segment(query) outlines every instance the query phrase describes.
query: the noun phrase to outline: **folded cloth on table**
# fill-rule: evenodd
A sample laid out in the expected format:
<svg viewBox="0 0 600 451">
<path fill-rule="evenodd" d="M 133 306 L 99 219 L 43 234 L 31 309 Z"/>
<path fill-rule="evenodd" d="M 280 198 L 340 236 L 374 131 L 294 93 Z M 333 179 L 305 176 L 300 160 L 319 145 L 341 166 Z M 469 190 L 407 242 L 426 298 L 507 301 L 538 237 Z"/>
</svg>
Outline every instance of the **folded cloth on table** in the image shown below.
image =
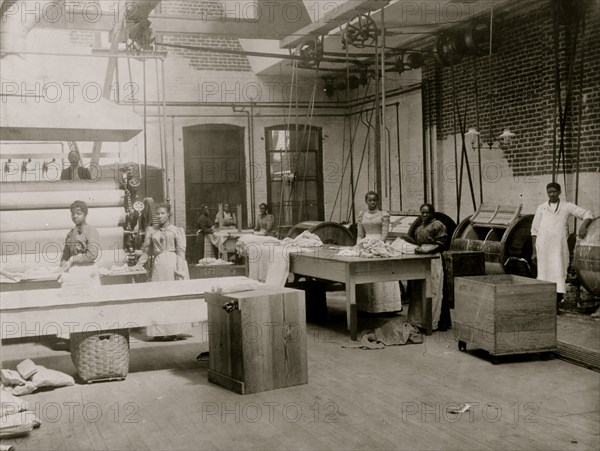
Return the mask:
<svg viewBox="0 0 600 451">
<path fill-rule="evenodd" d="M 237 281 L 229 282 L 225 282 L 221 280 L 217 280 L 213 286 L 211 290 L 213 293 L 224 294 L 232 293 L 236 292 L 249 291 L 257 289 L 263 286 L 264 284 L 255 280 Z"/>
<path fill-rule="evenodd" d="M 0 269 L 0 283 L 16 283 L 20 281 L 22 277 L 22 274 L 18 273 L 9 272 L 2 269 Z"/>
<path fill-rule="evenodd" d="M 380 240 L 369 238 L 363 238 L 357 242 L 354 248 L 340 250 L 337 254 L 339 256 L 373 258 L 381 257 L 386 258 L 393 257 L 401 255 L 401 252 Z"/>
<path fill-rule="evenodd" d="M 403 253 L 404 254 L 414 254 L 415 250 L 418 246 L 407 241 L 401 238 L 397 238 L 391 244 L 390 246 L 399 252 Z"/>
<path fill-rule="evenodd" d="M 233 262 L 228 262 L 221 259 L 219 259 L 208 257 L 209 258 L 204 258 L 200 260 L 196 266 L 210 266 L 229 265 L 233 265 Z"/>
</svg>

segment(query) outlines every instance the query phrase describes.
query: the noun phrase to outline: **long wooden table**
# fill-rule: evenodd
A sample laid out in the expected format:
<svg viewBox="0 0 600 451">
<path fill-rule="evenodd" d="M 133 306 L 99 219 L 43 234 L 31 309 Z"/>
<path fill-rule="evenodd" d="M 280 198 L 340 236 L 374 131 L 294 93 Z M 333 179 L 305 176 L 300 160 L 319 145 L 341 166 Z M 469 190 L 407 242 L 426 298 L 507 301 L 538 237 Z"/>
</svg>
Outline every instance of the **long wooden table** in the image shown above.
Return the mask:
<svg viewBox="0 0 600 451">
<path fill-rule="evenodd" d="M 89 290 L 52 289 L 0 292 L 0 335 L 2 339 L 19 338 L 48 335 L 65 335 L 80 332 L 132 328 L 163 324 L 188 323 L 207 320 L 207 308 L 203 293 L 211 291 L 216 279 L 197 279 L 169 282 L 153 282 L 104 286 Z M 246 277 L 220 277 L 217 281 L 221 284 L 240 282 L 251 282 Z"/>
<path fill-rule="evenodd" d="M 413 281 L 412 298 L 409 309 L 409 316 L 416 310 L 420 311 L 421 321 L 417 325 L 425 329 L 426 335 L 432 335 L 431 270 L 431 260 L 440 256 L 433 254 L 404 254 L 398 257 L 388 258 L 374 258 L 344 257 L 336 255 L 340 249 L 335 246 L 325 246 L 312 250 L 290 253 L 290 272 L 301 275 L 332 281 L 346 283 L 346 296 L 347 324 L 353 340 L 357 339 L 356 284 L 392 281 L 409 280 Z"/>
</svg>

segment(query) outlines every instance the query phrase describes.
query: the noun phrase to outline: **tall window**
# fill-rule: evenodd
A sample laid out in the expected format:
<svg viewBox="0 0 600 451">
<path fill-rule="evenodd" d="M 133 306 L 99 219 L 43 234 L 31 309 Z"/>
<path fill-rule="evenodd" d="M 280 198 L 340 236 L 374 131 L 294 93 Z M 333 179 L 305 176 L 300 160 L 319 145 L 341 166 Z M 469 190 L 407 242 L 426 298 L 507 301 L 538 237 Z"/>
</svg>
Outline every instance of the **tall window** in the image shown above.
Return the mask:
<svg viewBox="0 0 600 451">
<path fill-rule="evenodd" d="M 322 161 L 322 147 L 321 128 L 291 125 L 266 128 L 266 141 L 268 181 L 268 200 L 277 225 L 282 226 L 292 226 L 300 222 L 308 220 L 322 220 L 324 216 Z"/>
</svg>

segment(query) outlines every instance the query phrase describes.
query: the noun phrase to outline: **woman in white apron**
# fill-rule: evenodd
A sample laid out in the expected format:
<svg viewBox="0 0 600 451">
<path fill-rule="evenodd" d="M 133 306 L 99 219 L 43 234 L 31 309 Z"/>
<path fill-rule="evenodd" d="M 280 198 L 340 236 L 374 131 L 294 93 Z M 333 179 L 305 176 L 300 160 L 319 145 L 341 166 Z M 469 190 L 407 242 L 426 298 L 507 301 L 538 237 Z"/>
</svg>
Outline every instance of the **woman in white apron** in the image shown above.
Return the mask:
<svg viewBox="0 0 600 451">
<path fill-rule="evenodd" d="M 357 300 L 357 309 L 363 311 L 370 313 L 393 312 L 402 310 L 401 295 L 398 282 L 376 282 L 378 283 L 362 284 L 356 286 Z M 357 235 L 357 241 L 366 238 L 376 239 L 385 242 L 389 232 L 390 216 L 388 212 L 379 210 L 378 206 L 379 202 L 379 196 L 376 192 L 370 191 L 365 195 L 368 211 L 362 211 L 358 214 L 357 221 L 358 230 Z"/>
<path fill-rule="evenodd" d="M 60 265 L 64 273 L 61 279 L 63 286 L 70 286 L 78 285 L 89 288 L 100 287 L 100 278 L 98 268 L 96 262 L 99 256 L 100 248 L 99 235 L 95 228 L 86 223 L 88 208 L 86 203 L 82 201 L 75 201 L 70 205 L 71 217 L 75 227 L 69 231 L 66 238 Z"/>
<path fill-rule="evenodd" d="M 147 262 L 150 256 L 154 257 L 151 267 L 150 282 L 182 280 L 189 279 L 189 272 L 185 257 L 186 249 L 186 237 L 183 229 L 170 223 L 170 205 L 165 203 L 157 204 L 156 211 L 159 226 L 149 227 L 146 231 L 145 241 L 143 247 L 143 252 L 136 265 L 141 266 Z M 179 335 L 189 332 L 191 323 L 179 324 L 169 324 L 166 318 L 165 323 L 147 327 L 146 334 L 157 339 L 177 339 Z"/>
</svg>

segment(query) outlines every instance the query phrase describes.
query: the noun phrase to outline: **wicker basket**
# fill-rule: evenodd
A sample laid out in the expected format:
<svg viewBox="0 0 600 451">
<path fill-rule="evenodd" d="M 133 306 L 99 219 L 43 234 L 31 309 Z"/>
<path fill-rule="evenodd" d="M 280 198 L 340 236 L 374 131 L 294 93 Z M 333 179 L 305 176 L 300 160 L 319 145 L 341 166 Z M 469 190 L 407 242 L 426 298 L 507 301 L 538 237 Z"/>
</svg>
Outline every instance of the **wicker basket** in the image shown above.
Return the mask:
<svg viewBox="0 0 600 451">
<path fill-rule="evenodd" d="M 245 276 L 245 265 L 202 265 L 200 266 L 189 266 L 190 279 L 213 278 L 239 276 Z"/>
<path fill-rule="evenodd" d="M 71 334 L 70 339 L 71 357 L 81 379 L 85 382 L 91 382 L 105 380 L 123 379 L 127 376 L 129 368 L 129 330 L 112 330 L 110 331 L 96 331 Z"/>
</svg>

